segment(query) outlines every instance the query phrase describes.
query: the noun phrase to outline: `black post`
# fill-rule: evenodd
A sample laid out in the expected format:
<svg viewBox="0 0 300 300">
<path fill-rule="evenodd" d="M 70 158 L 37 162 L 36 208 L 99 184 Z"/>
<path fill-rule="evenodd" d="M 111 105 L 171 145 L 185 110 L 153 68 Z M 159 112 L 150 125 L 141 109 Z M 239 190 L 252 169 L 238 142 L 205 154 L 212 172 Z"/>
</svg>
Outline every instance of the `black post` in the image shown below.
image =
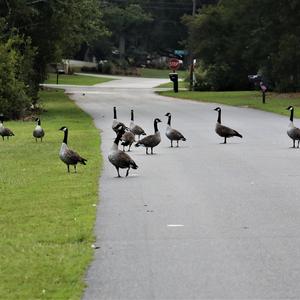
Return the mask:
<svg viewBox="0 0 300 300">
<path fill-rule="evenodd" d="M 59 73 L 58 68 L 57 71 L 56 83 L 58 86 Z"/>
<path fill-rule="evenodd" d="M 265 104 L 265 91 L 262 91 L 262 103 Z"/>
<path fill-rule="evenodd" d="M 169 73 L 169 77 L 170 79 L 173 83 L 173 91 L 176 93 L 178 93 L 178 74 L 174 71 L 173 73 Z"/>
</svg>

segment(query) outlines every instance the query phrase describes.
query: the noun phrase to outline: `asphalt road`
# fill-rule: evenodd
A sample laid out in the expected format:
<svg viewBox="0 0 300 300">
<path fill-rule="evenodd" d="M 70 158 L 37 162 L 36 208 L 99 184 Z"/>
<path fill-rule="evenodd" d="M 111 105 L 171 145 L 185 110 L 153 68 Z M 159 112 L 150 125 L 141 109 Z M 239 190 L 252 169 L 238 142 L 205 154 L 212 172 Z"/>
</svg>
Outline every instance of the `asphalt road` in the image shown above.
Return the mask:
<svg viewBox="0 0 300 300">
<path fill-rule="evenodd" d="M 104 167 L 100 183 L 101 201 L 99 205 L 95 231 L 97 236 L 95 257 L 86 277 L 88 287 L 85 292 L 84 299 L 293 299 L 300 299 L 300 171 L 298 167 L 300 162 L 300 149 L 289 149 L 292 143 L 285 133 L 289 122 L 288 118 L 251 109 L 222 106 L 222 123 L 238 130 L 245 138 L 231 138 L 226 145 L 220 144 L 223 140 L 215 134 L 214 129 L 218 113 L 213 110 L 217 105 L 178 100 L 156 96 L 150 88 L 162 81 L 132 78 L 105 83 L 98 87 L 69 89 L 79 106 L 94 117 L 96 126 L 101 130 Z M 154 149 L 156 154 L 147 156 L 144 148 L 134 148 L 130 154 L 139 166 L 139 170 L 131 170 L 129 178 L 116 178 L 116 171 L 106 158 L 115 135 L 111 128 L 113 106 L 117 107 L 119 119 L 129 125 L 131 108 L 135 109 L 135 122 L 143 126 L 147 133 L 153 133 L 153 119 L 158 117 L 164 122 L 159 124 L 162 137 L 162 143 Z M 165 112 L 172 112 L 172 126 L 183 133 L 187 139 L 180 148 L 171 148 L 164 134 L 166 125 Z"/>
</svg>

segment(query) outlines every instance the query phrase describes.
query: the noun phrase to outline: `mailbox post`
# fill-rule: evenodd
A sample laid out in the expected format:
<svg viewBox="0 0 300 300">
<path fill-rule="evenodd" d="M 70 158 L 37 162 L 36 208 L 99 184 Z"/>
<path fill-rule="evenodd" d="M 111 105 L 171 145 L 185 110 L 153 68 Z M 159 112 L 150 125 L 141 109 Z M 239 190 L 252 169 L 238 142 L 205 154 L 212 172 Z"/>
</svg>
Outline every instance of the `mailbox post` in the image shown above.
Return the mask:
<svg viewBox="0 0 300 300">
<path fill-rule="evenodd" d="M 169 73 L 169 77 L 170 79 L 173 83 L 173 89 L 175 93 L 178 93 L 178 73 L 172 72 L 174 73 Z"/>
<path fill-rule="evenodd" d="M 179 68 L 180 62 L 179 60 L 175 58 L 171 58 L 169 61 L 169 67 L 174 71 L 171 73 L 169 73 L 169 77 L 170 79 L 173 83 L 173 89 L 175 93 L 178 93 L 178 73 L 176 73 L 176 70 Z"/>
</svg>

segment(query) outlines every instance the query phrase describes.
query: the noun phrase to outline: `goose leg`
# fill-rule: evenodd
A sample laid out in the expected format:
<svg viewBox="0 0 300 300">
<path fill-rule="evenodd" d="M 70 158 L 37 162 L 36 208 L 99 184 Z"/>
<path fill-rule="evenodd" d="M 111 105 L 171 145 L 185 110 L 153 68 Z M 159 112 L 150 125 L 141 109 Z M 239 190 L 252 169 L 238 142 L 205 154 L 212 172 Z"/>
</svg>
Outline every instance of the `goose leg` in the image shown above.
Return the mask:
<svg viewBox="0 0 300 300">
<path fill-rule="evenodd" d="M 177 139 L 177 147 L 179 147 L 179 141 Z"/>
<path fill-rule="evenodd" d="M 116 168 L 118 175 L 118 177 L 121 177 L 119 172 L 119 168 L 117 166 Z"/>
<path fill-rule="evenodd" d="M 146 147 L 146 154 L 148 155 L 149 154 L 148 151 L 148 147 Z"/>
<path fill-rule="evenodd" d="M 69 166 L 68 164 L 67 167 L 68 173 L 70 173 Z"/>
<path fill-rule="evenodd" d="M 295 140 L 293 140 L 293 147 L 291 148 L 295 148 Z"/>
<path fill-rule="evenodd" d="M 37 143 L 37 138 L 35 138 L 35 139 Z"/>
<path fill-rule="evenodd" d="M 74 170 L 76 174 L 77 172 L 76 165 L 74 165 Z"/>
<path fill-rule="evenodd" d="M 129 144 L 128 148 L 128 152 L 132 151 L 130 149 L 132 144 Z"/>
<path fill-rule="evenodd" d="M 126 178 L 129 174 L 130 167 L 127 169 L 126 176 Z"/>
<path fill-rule="evenodd" d="M 224 144 L 228 143 L 227 142 L 226 139 L 228 138 L 224 137 Z"/>
<path fill-rule="evenodd" d="M 151 149 L 151 153 L 153 156 L 153 146 Z"/>
<path fill-rule="evenodd" d="M 299 148 L 299 144 L 300 140 L 298 140 L 298 143 L 297 148 Z"/>
<path fill-rule="evenodd" d="M 171 140 L 171 147 L 173 147 L 173 140 Z"/>
</svg>

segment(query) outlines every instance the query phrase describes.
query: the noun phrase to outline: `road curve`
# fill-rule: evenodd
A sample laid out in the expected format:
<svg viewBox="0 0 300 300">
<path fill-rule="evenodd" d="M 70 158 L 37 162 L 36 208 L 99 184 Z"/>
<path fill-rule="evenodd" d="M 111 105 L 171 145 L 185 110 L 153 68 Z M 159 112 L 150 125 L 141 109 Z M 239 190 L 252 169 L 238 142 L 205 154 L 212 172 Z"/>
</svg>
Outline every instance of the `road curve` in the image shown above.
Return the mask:
<svg viewBox="0 0 300 300">
<path fill-rule="evenodd" d="M 134 78 L 122 79 L 91 87 L 71 88 L 67 90 L 80 107 L 93 116 L 96 126 L 101 130 L 104 167 L 100 183 L 101 201 L 98 208 L 95 230 L 97 240 L 94 260 L 86 276 L 87 288 L 83 298 L 87 300 L 112 299 L 300 299 L 300 212 L 299 189 L 300 171 L 298 167 L 300 160 L 300 149 L 289 149 L 292 143 L 286 135 L 288 118 L 256 110 L 223 106 L 222 117 L 223 123 L 239 131 L 245 138 L 230 138 L 227 145 L 220 144 L 223 140 L 214 133 L 217 112 L 213 111 L 216 105 L 171 99 L 155 95 L 151 88 L 162 81 Z M 117 107 L 119 120 L 129 124 L 131 108 L 135 109 L 135 120 L 149 133 L 153 133 L 153 119 L 159 117 L 164 123 L 159 125 L 162 135 L 162 143 L 154 149 L 156 154 L 146 157 L 144 148 L 133 148 L 131 155 L 139 166 L 139 170 L 131 170 L 129 178 L 116 178 L 116 171 L 106 159 L 115 134 L 111 129 L 113 105 Z M 171 149 L 165 136 L 166 112 L 172 112 L 172 125 L 183 133 L 187 139 L 180 148 Z"/>
</svg>

